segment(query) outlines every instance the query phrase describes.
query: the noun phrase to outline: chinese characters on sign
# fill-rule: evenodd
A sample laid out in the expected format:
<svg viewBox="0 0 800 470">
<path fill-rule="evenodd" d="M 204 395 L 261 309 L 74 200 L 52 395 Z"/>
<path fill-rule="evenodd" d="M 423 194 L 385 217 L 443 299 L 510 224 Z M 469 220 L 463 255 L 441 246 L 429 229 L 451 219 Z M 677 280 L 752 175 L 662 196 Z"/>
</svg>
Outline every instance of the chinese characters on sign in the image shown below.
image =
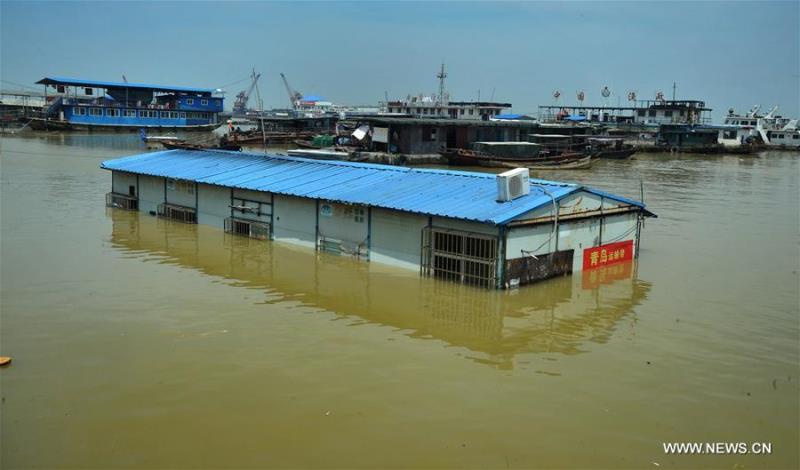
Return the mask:
<svg viewBox="0 0 800 470">
<path fill-rule="evenodd" d="M 632 260 L 633 256 L 633 240 L 619 242 L 585 249 L 583 256 L 583 269 L 587 270 L 605 266 L 622 261 Z"/>
</svg>

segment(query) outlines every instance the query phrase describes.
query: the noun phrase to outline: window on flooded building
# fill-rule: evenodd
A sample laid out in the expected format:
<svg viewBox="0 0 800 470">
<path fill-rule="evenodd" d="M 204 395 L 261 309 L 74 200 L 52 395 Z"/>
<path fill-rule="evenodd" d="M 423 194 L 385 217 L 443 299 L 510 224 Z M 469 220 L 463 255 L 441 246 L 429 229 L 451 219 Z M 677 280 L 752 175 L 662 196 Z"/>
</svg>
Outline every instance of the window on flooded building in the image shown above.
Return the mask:
<svg viewBox="0 0 800 470">
<path fill-rule="evenodd" d="M 648 114 L 650 118 L 651 117 L 655 117 L 656 115 L 656 110 L 649 110 Z"/>
<path fill-rule="evenodd" d="M 119 117 L 120 115 L 120 111 L 115 109 L 107 109 L 106 111 L 106 115 L 109 117 Z"/>
<path fill-rule="evenodd" d="M 466 284 L 477 285 L 490 288 L 495 286 L 497 275 L 496 265 L 497 243 L 497 238 L 493 236 L 453 230 L 430 227 L 423 231 L 423 267 L 425 274 Z"/>
<path fill-rule="evenodd" d="M 124 116 L 127 117 L 136 117 L 136 111 L 134 110 L 129 109 L 124 111 Z"/>
<path fill-rule="evenodd" d="M 179 180 L 168 178 L 166 182 L 167 189 L 172 191 L 188 193 L 189 194 L 194 194 L 194 188 L 195 184 L 192 182 L 183 180 Z"/>
<path fill-rule="evenodd" d="M 73 108 L 73 115 L 85 115 L 85 109 L 77 107 Z"/>
<path fill-rule="evenodd" d="M 354 213 L 354 218 L 355 222 L 359 223 L 363 223 L 365 220 L 365 210 L 362 208 L 355 208 Z"/>
<path fill-rule="evenodd" d="M 673 113 L 671 110 L 667 110 L 664 112 L 664 116 L 667 117 L 671 117 Z"/>
<path fill-rule="evenodd" d="M 797 140 L 795 139 L 800 139 L 800 135 L 796 134 L 795 133 L 792 137 L 792 139 Z"/>
<path fill-rule="evenodd" d="M 201 105 L 208 105 L 208 100 L 206 99 L 201 99 Z"/>
<path fill-rule="evenodd" d="M 645 110 L 638 110 L 637 113 L 637 115 L 641 117 L 645 116 Z"/>
<path fill-rule="evenodd" d="M 194 103 L 194 99 L 190 98 L 186 99 L 186 104 L 189 105 L 193 105 Z"/>
<path fill-rule="evenodd" d="M 100 108 L 90 108 L 89 111 L 89 115 L 94 116 L 102 116 L 103 114 L 102 109 Z"/>
</svg>

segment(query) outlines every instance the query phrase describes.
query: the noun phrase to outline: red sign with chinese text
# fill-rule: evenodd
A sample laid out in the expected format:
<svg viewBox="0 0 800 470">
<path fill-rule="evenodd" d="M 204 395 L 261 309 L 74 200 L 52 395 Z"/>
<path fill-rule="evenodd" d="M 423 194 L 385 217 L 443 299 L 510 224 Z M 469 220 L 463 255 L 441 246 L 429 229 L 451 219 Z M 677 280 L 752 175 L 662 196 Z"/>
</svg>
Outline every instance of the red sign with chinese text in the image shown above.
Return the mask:
<svg viewBox="0 0 800 470">
<path fill-rule="evenodd" d="M 583 260 L 583 269 L 585 270 L 597 268 L 619 262 L 633 259 L 633 239 L 621 242 L 613 243 L 596 247 L 584 249 Z"/>
</svg>

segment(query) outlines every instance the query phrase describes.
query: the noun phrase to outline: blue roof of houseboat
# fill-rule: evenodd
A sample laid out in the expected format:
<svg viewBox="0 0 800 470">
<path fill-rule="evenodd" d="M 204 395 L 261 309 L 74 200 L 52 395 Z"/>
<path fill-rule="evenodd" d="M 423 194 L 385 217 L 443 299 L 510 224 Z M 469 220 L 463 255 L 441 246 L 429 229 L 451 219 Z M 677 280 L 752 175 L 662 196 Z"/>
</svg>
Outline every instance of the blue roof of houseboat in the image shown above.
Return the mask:
<svg viewBox="0 0 800 470">
<path fill-rule="evenodd" d="M 224 151 L 171 150 L 143 154 L 105 161 L 100 166 L 105 169 L 184 180 L 207 184 L 269 192 L 278 194 L 379 207 L 433 216 L 448 217 L 501 225 L 531 210 L 552 203 L 551 194 L 556 200 L 581 189 L 622 203 L 645 207 L 641 203 L 593 189 L 574 184 L 531 179 L 531 193 L 508 202 L 496 202 L 497 187 L 495 175 L 486 173 L 413 168 L 373 164 Z"/>
<path fill-rule="evenodd" d="M 180 92 L 204 94 L 210 95 L 215 91 L 214 89 L 189 87 L 156 85 L 150 84 L 102 81 L 79 79 L 60 77 L 46 77 L 36 82 L 37 84 L 52 85 L 74 86 L 98 88 L 114 88 L 143 89 L 155 91 L 182 93 Z"/>
</svg>

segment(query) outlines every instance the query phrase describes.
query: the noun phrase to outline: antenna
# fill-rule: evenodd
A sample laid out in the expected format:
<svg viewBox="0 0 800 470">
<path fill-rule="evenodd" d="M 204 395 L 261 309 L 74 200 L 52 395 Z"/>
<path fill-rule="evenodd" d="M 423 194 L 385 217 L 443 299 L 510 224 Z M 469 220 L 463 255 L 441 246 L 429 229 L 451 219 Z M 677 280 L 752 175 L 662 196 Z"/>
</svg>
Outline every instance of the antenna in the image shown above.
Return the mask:
<svg viewBox="0 0 800 470">
<path fill-rule="evenodd" d="M 673 89 L 672 100 L 675 101 L 676 99 L 676 83 L 674 80 L 673 85 Z"/>
<path fill-rule="evenodd" d="M 439 80 L 439 94 L 437 102 L 440 108 L 445 104 L 444 102 L 445 96 L 444 98 L 445 90 L 445 78 L 447 77 L 447 73 L 445 71 L 445 65 L 442 61 L 440 72 L 436 75 Z"/>
</svg>

